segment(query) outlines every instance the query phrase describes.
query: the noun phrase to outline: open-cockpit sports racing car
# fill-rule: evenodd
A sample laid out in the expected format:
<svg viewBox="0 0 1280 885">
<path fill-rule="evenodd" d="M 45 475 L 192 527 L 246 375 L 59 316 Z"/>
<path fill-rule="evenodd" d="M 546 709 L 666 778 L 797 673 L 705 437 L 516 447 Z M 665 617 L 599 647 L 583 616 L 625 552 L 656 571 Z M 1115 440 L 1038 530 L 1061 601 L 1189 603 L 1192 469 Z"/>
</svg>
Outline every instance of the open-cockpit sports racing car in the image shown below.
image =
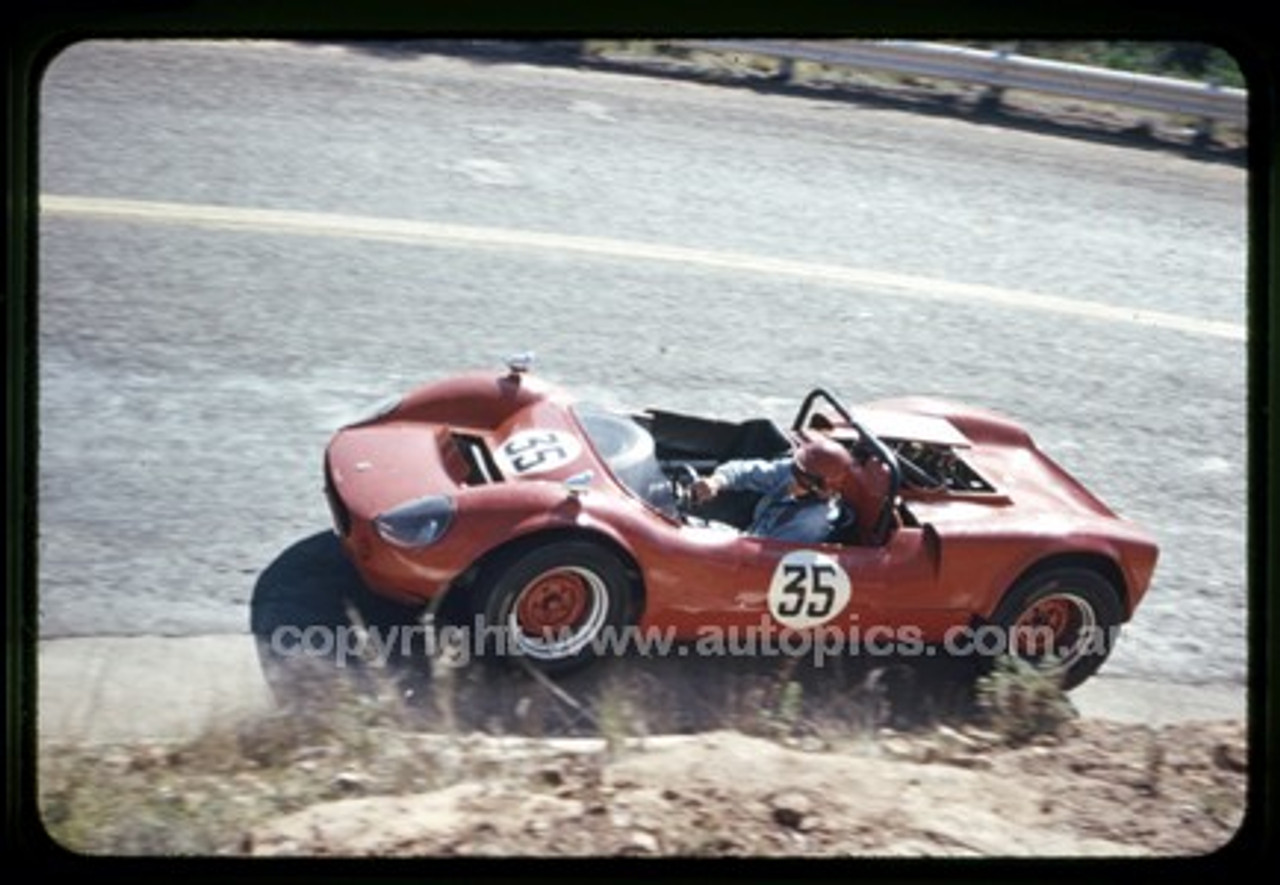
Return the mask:
<svg viewBox="0 0 1280 885">
<path fill-rule="evenodd" d="M 624 414 L 587 405 L 513 361 L 509 371 L 470 373 L 422 386 L 336 433 L 324 456 L 325 487 L 336 532 L 369 589 L 398 602 L 430 605 L 458 620 L 497 627 L 525 660 L 550 671 L 592 659 L 606 630 L 661 630 L 678 640 L 695 640 L 710 630 L 838 631 L 843 636 L 978 653 L 1012 652 L 1054 669 L 1069 688 L 1095 672 L 1149 587 L 1158 550 L 1149 534 L 1116 514 L 1037 448 L 1023 427 L 992 412 L 932 399 L 910 398 L 850 407 L 822 387 L 806 394 L 789 429 L 761 417 L 735 422 L 656 410 Z M 755 496 L 731 491 L 696 506 L 688 487 L 729 459 L 781 459 L 818 434 L 846 446 L 853 458 L 836 496 L 842 516 L 822 542 L 798 544 L 745 534 Z M 975 642 L 975 630 L 999 632 Z"/>
</svg>

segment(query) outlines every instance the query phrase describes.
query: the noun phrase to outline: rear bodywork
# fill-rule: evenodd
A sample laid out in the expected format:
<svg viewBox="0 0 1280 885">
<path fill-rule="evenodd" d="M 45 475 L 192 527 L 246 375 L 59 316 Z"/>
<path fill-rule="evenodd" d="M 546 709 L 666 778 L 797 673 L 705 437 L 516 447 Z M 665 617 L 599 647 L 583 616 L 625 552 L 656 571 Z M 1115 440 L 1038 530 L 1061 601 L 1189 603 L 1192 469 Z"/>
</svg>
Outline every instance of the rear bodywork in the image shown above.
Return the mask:
<svg viewBox="0 0 1280 885">
<path fill-rule="evenodd" d="M 1142 529 L 1117 515 L 1036 447 L 1023 427 L 992 413 L 936 400 L 904 399 L 854 407 L 851 427 L 836 414 L 822 426 L 825 433 L 873 436 L 921 471 L 888 493 L 891 524 L 884 536 L 799 546 L 733 531 L 750 502 L 718 501 L 718 511 L 692 519 L 672 505 L 666 475 L 674 467 L 704 473 L 725 459 L 783 457 L 819 424 L 807 413 L 786 430 L 763 418 L 736 423 L 659 411 L 613 416 L 576 403 L 566 392 L 529 373 L 471 373 L 418 388 L 375 417 L 339 430 L 325 453 L 325 488 L 341 543 L 371 588 L 402 602 L 430 603 L 448 591 L 466 595 L 477 572 L 514 545 L 537 544 L 569 536 L 593 539 L 617 554 L 631 572 L 637 625 L 695 639 L 706 628 L 762 627 L 909 630 L 922 641 L 938 641 L 950 628 L 988 619 L 1012 585 L 1034 569 L 1065 563 L 1097 570 L 1114 587 L 1127 620 L 1149 586 L 1157 556 L 1156 544 Z M 378 521 L 417 500 L 442 508 L 438 539 L 419 547 L 390 541 Z M 786 592 L 806 573 L 828 597 L 815 615 L 787 608 Z"/>
</svg>

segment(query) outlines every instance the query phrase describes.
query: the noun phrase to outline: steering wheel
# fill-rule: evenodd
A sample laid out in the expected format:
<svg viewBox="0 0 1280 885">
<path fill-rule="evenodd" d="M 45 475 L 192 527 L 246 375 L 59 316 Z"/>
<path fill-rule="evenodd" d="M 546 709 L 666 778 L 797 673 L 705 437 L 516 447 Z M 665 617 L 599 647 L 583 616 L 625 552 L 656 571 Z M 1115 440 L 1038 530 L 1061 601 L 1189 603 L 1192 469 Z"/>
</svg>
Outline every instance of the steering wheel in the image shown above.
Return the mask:
<svg viewBox="0 0 1280 885">
<path fill-rule="evenodd" d="M 701 477 L 691 465 L 684 463 L 676 466 L 671 476 L 671 481 L 677 509 L 680 513 L 686 513 L 694 504 L 692 492 L 692 487 Z"/>
</svg>

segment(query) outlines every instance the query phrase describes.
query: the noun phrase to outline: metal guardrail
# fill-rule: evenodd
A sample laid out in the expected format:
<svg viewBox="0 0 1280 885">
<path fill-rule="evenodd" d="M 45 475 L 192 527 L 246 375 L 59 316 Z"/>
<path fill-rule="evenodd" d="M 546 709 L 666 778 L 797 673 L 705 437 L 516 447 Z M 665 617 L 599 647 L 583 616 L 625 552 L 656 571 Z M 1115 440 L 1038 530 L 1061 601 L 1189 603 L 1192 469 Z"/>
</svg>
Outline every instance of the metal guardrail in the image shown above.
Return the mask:
<svg viewBox="0 0 1280 885">
<path fill-rule="evenodd" d="M 678 40 L 667 45 L 711 52 L 748 54 L 782 59 L 785 64 L 780 76 L 790 79 L 792 62 L 800 60 L 840 66 L 885 70 L 897 73 L 986 85 L 997 99 L 1004 89 L 1022 89 L 1193 117 L 1236 125 L 1248 123 L 1246 90 L 1047 60 L 1008 53 L 913 41 L 881 40 L 816 41 L 768 40 Z"/>
</svg>

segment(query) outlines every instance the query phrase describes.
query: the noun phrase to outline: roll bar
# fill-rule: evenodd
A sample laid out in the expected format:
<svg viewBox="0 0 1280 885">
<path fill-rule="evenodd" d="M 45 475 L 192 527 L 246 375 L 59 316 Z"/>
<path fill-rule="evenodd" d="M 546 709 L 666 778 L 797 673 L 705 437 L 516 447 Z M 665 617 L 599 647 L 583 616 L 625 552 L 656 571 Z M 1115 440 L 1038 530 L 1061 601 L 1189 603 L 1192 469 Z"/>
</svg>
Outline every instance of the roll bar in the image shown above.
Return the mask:
<svg viewBox="0 0 1280 885">
<path fill-rule="evenodd" d="M 854 419 L 846 406 L 829 391 L 821 387 L 815 387 L 804 398 L 792 424 L 792 430 L 797 432 L 803 430 L 818 401 L 823 400 L 835 410 L 859 435 L 888 469 L 890 474 L 889 501 L 896 500 L 901 486 L 902 470 L 896 455 L 884 442 L 867 430 Z"/>
</svg>

